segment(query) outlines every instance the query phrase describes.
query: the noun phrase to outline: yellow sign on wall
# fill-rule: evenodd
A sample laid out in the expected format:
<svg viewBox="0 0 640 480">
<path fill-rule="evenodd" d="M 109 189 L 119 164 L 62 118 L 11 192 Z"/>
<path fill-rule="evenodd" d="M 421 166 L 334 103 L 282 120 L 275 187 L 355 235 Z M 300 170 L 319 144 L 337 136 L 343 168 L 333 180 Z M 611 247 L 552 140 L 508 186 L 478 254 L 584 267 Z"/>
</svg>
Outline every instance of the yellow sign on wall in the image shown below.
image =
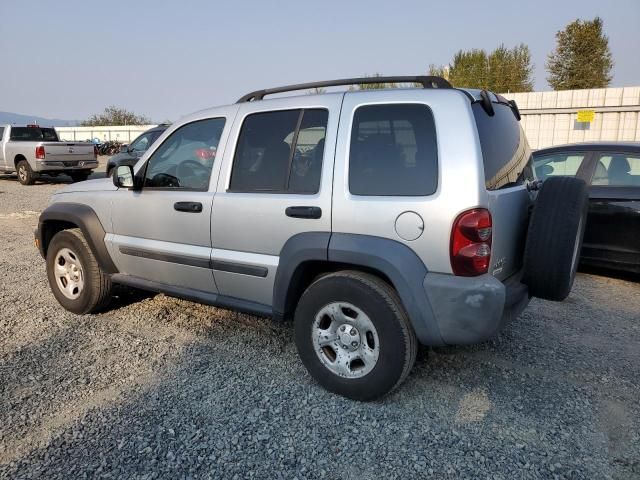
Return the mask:
<svg viewBox="0 0 640 480">
<path fill-rule="evenodd" d="M 595 115 L 595 111 L 593 110 L 579 110 L 577 113 L 577 122 L 590 123 L 594 121 Z"/>
</svg>

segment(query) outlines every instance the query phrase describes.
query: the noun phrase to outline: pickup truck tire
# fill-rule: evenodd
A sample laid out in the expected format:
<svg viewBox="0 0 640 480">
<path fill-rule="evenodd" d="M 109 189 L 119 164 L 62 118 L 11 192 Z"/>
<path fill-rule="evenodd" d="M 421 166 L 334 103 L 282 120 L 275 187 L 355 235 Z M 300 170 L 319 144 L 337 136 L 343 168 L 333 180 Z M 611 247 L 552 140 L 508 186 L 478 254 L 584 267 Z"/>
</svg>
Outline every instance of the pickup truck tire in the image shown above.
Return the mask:
<svg viewBox="0 0 640 480">
<path fill-rule="evenodd" d="M 78 172 L 70 173 L 69 175 L 74 183 L 87 180 L 92 172 L 87 172 L 81 171 L 83 172 Z"/>
<path fill-rule="evenodd" d="M 531 296 L 553 301 L 562 301 L 569 295 L 575 278 L 586 222 L 588 199 L 587 187 L 584 181 L 571 177 L 551 177 L 544 182 L 538 194 L 530 220 L 524 255 L 524 270 L 522 282 L 527 285 Z"/>
<path fill-rule="evenodd" d="M 103 273 L 98 263 L 80 229 L 70 229 L 58 232 L 52 239 L 47 250 L 46 262 L 48 279 L 52 292 L 60 304 L 66 309 L 77 314 L 93 313 L 106 307 L 111 299 L 112 284 L 109 276 Z"/>
<path fill-rule="evenodd" d="M 35 181 L 36 176 L 32 170 L 29 164 L 26 160 L 20 160 L 16 166 L 16 171 L 18 178 L 19 182 L 23 185 L 33 185 Z"/>
<path fill-rule="evenodd" d="M 417 350 L 417 339 L 397 293 L 385 282 L 373 275 L 355 271 L 342 271 L 320 277 L 308 287 L 298 302 L 294 322 L 295 341 L 300 357 L 311 376 L 326 389 L 352 399 L 366 401 L 378 398 L 392 391 L 402 383 L 409 373 L 415 361 Z"/>
</svg>

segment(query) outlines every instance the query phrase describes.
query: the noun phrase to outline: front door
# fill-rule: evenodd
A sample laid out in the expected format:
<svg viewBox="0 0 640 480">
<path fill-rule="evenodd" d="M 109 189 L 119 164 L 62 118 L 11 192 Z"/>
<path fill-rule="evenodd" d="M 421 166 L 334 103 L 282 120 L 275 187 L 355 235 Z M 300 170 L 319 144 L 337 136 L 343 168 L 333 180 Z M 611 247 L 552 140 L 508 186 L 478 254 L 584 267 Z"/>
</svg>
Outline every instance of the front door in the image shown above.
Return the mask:
<svg viewBox="0 0 640 480">
<path fill-rule="evenodd" d="M 212 261 L 216 282 L 221 294 L 268 306 L 272 305 L 273 285 L 281 251 L 286 242 L 296 234 L 308 232 L 331 232 L 331 199 L 334 151 L 342 94 L 330 96 L 308 96 L 304 100 L 293 98 L 244 105 L 240 107 L 225 157 L 213 206 L 212 238 L 213 244 Z"/>
<path fill-rule="evenodd" d="M 640 268 L 640 209 L 640 153 L 603 152 L 594 156 L 594 165 L 589 196 L 589 214 L 584 236 L 582 254 L 583 258 L 593 261 L 604 261 L 625 268 L 636 269 Z"/>
<path fill-rule="evenodd" d="M 228 130 L 224 117 L 200 119 L 180 126 L 167 137 L 150 155 L 135 174 L 144 178 L 143 188 L 139 191 L 120 189 L 114 197 L 112 215 L 113 233 L 107 235 L 107 245 L 120 273 L 175 287 L 182 287 L 212 293 L 217 292 L 210 264 L 211 243 L 210 226 L 215 181 L 219 167 L 217 159 L 219 144 L 224 145 Z"/>
</svg>

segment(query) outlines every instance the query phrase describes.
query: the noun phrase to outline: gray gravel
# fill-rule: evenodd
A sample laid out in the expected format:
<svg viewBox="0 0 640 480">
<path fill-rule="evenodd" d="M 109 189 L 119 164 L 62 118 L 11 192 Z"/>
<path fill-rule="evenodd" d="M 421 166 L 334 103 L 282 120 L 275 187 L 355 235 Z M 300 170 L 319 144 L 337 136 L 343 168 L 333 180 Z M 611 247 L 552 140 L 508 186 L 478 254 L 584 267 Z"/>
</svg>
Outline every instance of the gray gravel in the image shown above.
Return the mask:
<svg viewBox="0 0 640 480">
<path fill-rule="evenodd" d="M 61 185 L 43 184 L 24 188 L 13 179 L 0 179 L 0 418 L 0 478 L 424 478 L 550 478 L 621 479 L 640 478 L 640 283 L 580 273 L 571 298 L 560 304 L 536 301 L 494 341 L 471 347 L 422 350 L 412 374 L 399 390 L 377 403 L 356 403 L 325 392 L 312 381 L 298 360 L 292 340 L 292 326 L 175 299 L 123 291 L 113 309 L 97 316 L 76 316 L 59 308 L 47 286 L 44 264 L 33 245 L 32 232 L 50 194 Z"/>
</svg>

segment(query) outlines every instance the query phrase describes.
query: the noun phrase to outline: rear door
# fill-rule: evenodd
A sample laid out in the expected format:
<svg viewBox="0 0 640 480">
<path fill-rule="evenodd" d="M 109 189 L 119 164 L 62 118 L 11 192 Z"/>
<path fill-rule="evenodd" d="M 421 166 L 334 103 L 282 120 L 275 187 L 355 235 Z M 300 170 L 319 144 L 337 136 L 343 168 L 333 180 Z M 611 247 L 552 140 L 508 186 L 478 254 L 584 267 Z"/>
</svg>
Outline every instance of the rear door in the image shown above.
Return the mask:
<svg viewBox="0 0 640 480">
<path fill-rule="evenodd" d="M 272 305 L 273 285 L 281 251 L 286 242 L 295 235 L 308 232 L 331 232 L 331 187 L 335 146 L 342 94 L 330 95 L 321 95 L 255 102 L 241 105 L 230 138 L 214 200 L 211 231 L 213 242 L 212 262 L 216 282 L 221 294 L 268 306 Z"/>
<path fill-rule="evenodd" d="M 589 214 L 583 243 L 582 256 L 585 260 L 593 262 L 605 262 L 614 267 L 640 269 L 640 197 L 640 152 L 597 152 L 593 154 L 592 176 L 589 197 Z"/>
</svg>

